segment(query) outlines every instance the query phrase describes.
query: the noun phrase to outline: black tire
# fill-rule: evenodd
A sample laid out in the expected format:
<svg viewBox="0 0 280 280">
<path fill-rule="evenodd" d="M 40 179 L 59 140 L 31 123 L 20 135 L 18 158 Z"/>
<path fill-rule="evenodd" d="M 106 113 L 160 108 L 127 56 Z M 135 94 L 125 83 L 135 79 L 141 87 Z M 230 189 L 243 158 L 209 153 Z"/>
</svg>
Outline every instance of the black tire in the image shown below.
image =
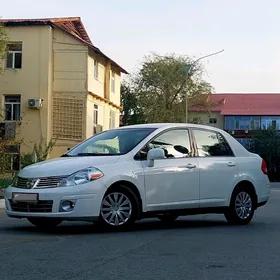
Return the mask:
<svg viewBox="0 0 280 280">
<path fill-rule="evenodd" d="M 158 220 L 159 218 L 162 222 L 167 223 L 172 223 L 180 216 L 171 213 L 168 213 L 158 216 Z"/>
<path fill-rule="evenodd" d="M 251 189 L 244 187 L 235 190 L 232 195 L 230 205 L 224 214 L 226 219 L 227 220 L 229 224 L 236 225 L 246 225 L 250 223 L 253 218 L 255 210 L 255 195 L 254 193 Z M 241 197 L 244 197 L 244 201 L 248 201 L 238 210 L 237 208 L 240 204 L 239 203 Z M 244 206 L 247 210 L 243 212 L 240 209 Z"/>
<path fill-rule="evenodd" d="M 63 222 L 60 220 L 55 219 L 41 218 L 27 218 L 29 222 L 38 228 L 46 230 L 50 230 L 55 228 L 57 226 Z"/>
<path fill-rule="evenodd" d="M 139 211 L 140 211 L 138 199 L 134 192 L 128 187 L 123 185 L 119 185 L 107 191 L 104 196 L 101 203 L 99 220 L 99 224 L 107 229 L 114 230 L 126 230 L 131 229 L 136 220 L 139 216 Z M 115 201 L 117 199 L 118 205 L 111 207 L 111 211 L 109 206 L 104 204 L 103 205 L 104 201 L 110 203 L 109 196 Z M 119 195 L 115 199 L 115 194 Z M 113 210 L 112 209 L 113 207 L 117 207 Z M 127 209 L 122 211 L 121 209 Z M 123 197 L 123 200 L 120 198 Z M 112 221 L 110 222 L 111 217 Z M 126 213 L 126 215 L 123 214 Z"/>
</svg>

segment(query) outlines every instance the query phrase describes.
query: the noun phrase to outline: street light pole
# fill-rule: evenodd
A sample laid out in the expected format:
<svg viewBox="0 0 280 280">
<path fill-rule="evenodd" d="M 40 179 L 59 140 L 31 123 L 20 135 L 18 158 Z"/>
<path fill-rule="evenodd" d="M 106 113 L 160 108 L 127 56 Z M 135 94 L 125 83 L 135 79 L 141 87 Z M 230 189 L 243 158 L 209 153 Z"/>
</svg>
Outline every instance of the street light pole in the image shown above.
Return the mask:
<svg viewBox="0 0 280 280">
<path fill-rule="evenodd" d="M 188 121 L 188 100 L 187 96 L 188 90 L 188 78 L 191 76 L 189 75 L 191 71 L 197 62 L 205 58 L 216 55 L 224 51 L 224 49 L 223 49 L 217 52 L 206 55 L 199 58 L 194 61 L 194 62 L 190 64 L 186 64 L 186 101 L 185 99 L 186 113 L 185 117 L 186 119 L 186 124 Z"/>
</svg>

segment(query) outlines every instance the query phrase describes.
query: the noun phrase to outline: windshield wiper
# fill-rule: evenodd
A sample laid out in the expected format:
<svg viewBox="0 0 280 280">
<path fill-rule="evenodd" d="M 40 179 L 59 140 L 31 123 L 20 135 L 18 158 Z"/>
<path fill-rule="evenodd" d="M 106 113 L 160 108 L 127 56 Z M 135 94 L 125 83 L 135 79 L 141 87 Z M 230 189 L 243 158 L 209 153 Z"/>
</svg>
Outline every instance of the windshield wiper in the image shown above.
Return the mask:
<svg viewBox="0 0 280 280">
<path fill-rule="evenodd" d="M 66 154 L 64 154 L 59 157 L 71 157 L 73 156 Z"/>
</svg>

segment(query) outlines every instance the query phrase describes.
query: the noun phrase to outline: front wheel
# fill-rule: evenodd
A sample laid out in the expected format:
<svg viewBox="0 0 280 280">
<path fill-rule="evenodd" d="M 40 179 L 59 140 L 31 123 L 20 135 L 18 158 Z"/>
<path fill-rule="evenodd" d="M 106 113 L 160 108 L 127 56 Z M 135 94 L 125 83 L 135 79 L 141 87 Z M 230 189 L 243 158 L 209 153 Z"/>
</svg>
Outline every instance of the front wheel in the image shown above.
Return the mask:
<svg viewBox="0 0 280 280">
<path fill-rule="evenodd" d="M 128 187 L 124 186 L 119 186 L 113 190 L 109 191 L 104 197 L 101 204 L 100 215 L 100 220 L 102 224 L 108 228 L 115 229 L 122 229 L 127 228 L 132 225 L 133 225 L 137 217 L 138 206 L 138 202 L 136 197 L 132 191 Z"/>
<path fill-rule="evenodd" d="M 28 221 L 35 226 L 41 229 L 48 230 L 48 229 L 52 229 L 59 225 L 62 221 L 58 220 L 42 218 L 28 218 Z"/>
<path fill-rule="evenodd" d="M 233 193 L 230 205 L 226 212 L 225 213 L 225 217 L 230 224 L 239 225 L 246 225 L 250 223 L 254 215 L 254 197 L 251 191 L 250 191 L 246 189 L 239 189 Z"/>
</svg>

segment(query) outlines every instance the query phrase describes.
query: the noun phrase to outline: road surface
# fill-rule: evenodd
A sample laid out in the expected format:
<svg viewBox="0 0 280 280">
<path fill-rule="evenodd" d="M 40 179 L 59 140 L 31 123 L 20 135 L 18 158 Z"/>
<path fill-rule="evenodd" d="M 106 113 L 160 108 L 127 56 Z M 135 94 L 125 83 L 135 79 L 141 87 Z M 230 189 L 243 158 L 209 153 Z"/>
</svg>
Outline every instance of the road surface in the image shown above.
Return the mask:
<svg viewBox="0 0 280 280">
<path fill-rule="evenodd" d="M 26 221 L 7 218 L 4 212 L 0 212 L 0 280 L 36 280 L 40 279 L 49 280 L 106 280 L 178 280 L 229 280 L 233 279 L 256 280 L 280 280 L 280 274 L 280 189 L 273 189 L 269 203 L 257 211 L 254 220 L 248 227 L 228 226 L 223 216 L 215 215 L 204 215 L 180 218 L 174 225 L 168 226 L 155 219 L 148 220 L 137 223 L 134 231 L 122 233 L 110 233 L 102 232 L 95 226 L 85 223 L 64 223 L 51 233 L 40 232 Z"/>
</svg>

